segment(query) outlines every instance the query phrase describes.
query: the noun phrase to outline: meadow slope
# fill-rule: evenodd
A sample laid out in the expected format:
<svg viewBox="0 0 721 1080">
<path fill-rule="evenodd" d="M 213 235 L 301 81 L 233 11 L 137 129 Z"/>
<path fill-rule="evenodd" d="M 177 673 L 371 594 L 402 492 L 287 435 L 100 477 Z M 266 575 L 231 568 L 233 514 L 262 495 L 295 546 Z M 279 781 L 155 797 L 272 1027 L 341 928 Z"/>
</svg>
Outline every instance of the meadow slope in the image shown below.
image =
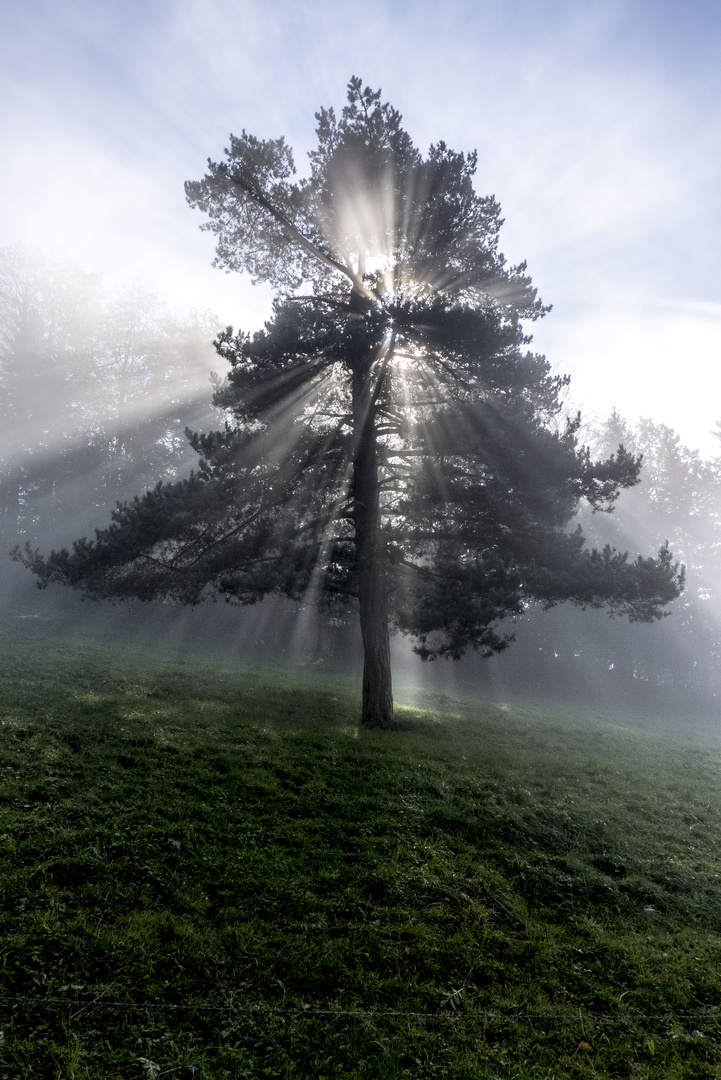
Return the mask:
<svg viewBox="0 0 721 1080">
<path fill-rule="evenodd" d="M 358 700 L 343 682 L 239 671 L 61 641 L 28 625 L 0 633 L 0 858 L 2 862 L 0 1080 L 206 1078 L 402 1078 L 721 1077 L 721 752 L 717 743 L 695 741 L 588 709 L 427 699 L 421 707 L 399 709 L 403 730 L 387 734 L 357 729 Z"/>
</svg>

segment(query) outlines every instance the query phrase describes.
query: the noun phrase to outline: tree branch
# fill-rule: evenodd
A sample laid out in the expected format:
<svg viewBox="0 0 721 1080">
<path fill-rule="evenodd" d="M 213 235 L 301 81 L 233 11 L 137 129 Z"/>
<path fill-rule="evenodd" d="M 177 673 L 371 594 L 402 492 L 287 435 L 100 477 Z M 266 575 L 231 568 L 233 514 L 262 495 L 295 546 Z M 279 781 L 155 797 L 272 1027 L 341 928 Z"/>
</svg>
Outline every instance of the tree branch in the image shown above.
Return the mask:
<svg viewBox="0 0 721 1080">
<path fill-rule="evenodd" d="M 353 284 L 355 290 L 366 296 L 372 296 L 363 284 L 362 280 L 350 267 L 339 262 L 333 258 L 305 236 L 291 221 L 283 211 L 272 203 L 260 190 L 247 180 L 238 172 L 229 174 L 231 181 L 255 202 L 269 213 L 284 229 L 288 238 L 296 242 L 315 258 L 333 270 L 347 277 Z"/>
</svg>

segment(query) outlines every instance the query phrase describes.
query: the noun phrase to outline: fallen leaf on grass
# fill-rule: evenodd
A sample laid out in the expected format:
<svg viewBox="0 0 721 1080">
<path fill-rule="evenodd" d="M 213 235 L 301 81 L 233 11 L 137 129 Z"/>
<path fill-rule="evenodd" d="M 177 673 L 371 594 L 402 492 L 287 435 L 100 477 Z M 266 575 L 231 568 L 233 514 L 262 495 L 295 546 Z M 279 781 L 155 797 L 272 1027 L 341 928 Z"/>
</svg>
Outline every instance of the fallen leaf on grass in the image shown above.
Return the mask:
<svg viewBox="0 0 721 1080">
<path fill-rule="evenodd" d="M 578 1045 L 578 1049 L 582 1050 L 586 1052 L 592 1051 L 592 1046 L 588 1042 L 581 1040 Z"/>
</svg>

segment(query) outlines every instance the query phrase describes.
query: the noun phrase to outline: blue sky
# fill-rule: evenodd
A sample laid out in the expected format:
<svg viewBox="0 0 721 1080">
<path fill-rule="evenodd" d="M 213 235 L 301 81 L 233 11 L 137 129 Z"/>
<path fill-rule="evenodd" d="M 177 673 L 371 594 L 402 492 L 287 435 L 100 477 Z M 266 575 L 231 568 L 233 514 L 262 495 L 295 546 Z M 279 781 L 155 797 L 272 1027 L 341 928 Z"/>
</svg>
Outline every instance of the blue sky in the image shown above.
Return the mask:
<svg viewBox="0 0 721 1080">
<path fill-rule="evenodd" d="M 632 419 L 642 414 L 675 427 L 688 444 L 714 454 L 719 446 L 707 433 L 721 416 L 721 307 L 717 253 L 721 247 L 721 14 L 716 3 L 625 0 L 593 3 L 534 0 L 379 1 L 365 7 L 343 0 L 155 0 L 148 2 L 4 0 L 0 46 L 0 245 L 18 242 L 63 249 L 110 280 L 137 277 L 174 304 L 214 309 L 222 322 L 253 330 L 267 310 L 268 293 L 211 269 L 212 240 L 197 230 L 201 220 L 184 203 L 182 181 L 201 177 L 207 157 L 221 157 L 229 132 L 244 128 L 264 138 L 286 134 L 301 170 L 313 140 L 314 112 L 321 104 L 342 106 L 348 77 L 357 73 L 395 104 L 419 147 L 444 138 L 453 148 L 479 151 L 478 190 L 498 196 L 506 218 L 501 244 L 511 262 L 526 258 L 542 298 L 555 309 L 535 330 L 536 344 L 559 370 L 572 373 L 573 399 L 590 416 L 603 416 L 614 403 Z"/>
</svg>

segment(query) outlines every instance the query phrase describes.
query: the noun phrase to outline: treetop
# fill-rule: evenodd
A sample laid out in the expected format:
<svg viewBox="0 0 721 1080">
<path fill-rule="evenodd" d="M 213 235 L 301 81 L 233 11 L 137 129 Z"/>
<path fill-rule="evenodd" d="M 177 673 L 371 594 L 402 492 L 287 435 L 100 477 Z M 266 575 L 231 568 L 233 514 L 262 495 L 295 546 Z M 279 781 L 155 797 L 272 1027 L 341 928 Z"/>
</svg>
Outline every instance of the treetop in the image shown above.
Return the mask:
<svg viewBox="0 0 721 1080">
<path fill-rule="evenodd" d="M 297 181 L 294 157 L 284 138 L 261 140 L 243 130 L 239 137 L 231 135 L 224 162 L 208 161 L 208 172 L 202 180 L 185 184 L 188 202 L 209 216 L 203 227 L 217 235 L 215 266 L 244 272 L 289 294 L 308 282 L 331 292 L 343 286 L 379 303 L 389 294 L 408 299 L 448 293 L 469 304 L 494 302 L 526 319 L 535 319 L 549 310 L 539 302 L 523 262 L 510 268 L 498 247 L 501 209 L 494 196 L 479 196 L 473 186 L 478 154 L 452 151 L 443 141 L 431 146 L 425 159 L 402 126 L 401 114 L 355 76 L 348 84 L 348 101 L 339 118 L 331 107 L 317 112 L 316 147 L 309 152 L 310 175 Z"/>
</svg>

